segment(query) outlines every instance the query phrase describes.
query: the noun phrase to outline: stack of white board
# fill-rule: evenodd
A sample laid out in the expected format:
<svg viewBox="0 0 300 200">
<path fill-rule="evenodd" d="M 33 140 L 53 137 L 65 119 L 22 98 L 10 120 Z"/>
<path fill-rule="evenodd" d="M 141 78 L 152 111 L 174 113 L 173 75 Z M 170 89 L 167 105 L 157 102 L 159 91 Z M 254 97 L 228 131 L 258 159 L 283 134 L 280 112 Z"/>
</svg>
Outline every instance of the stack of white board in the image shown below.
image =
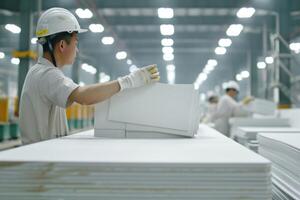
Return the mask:
<svg viewBox="0 0 300 200">
<path fill-rule="evenodd" d="M 276 104 L 274 102 L 262 99 L 256 98 L 246 106 L 246 109 L 251 112 L 254 113 L 265 115 L 274 115 L 276 110 Z"/>
<path fill-rule="evenodd" d="M 300 134 L 300 128 L 286 127 L 238 127 L 236 132 L 235 135 L 235 140 L 241 144 L 257 152 L 258 148 L 258 146 L 257 137 L 258 133 L 298 133 Z"/>
<path fill-rule="evenodd" d="M 242 199 L 253 200 L 271 200 L 271 185 L 270 162 L 261 156 L 252 152 L 210 128 L 203 126 L 198 128 L 200 133 L 193 138 L 159 139 L 119 139 L 95 138 L 92 130 L 63 138 L 51 140 L 0 152 L 0 198 L 7 200 L 43 200 L 62 199 L 66 200 L 121 199 L 139 200 L 144 199 L 185 199 L 238 200 Z"/>
<path fill-rule="evenodd" d="M 99 137 L 122 138 L 158 138 L 183 137 L 193 137 L 197 132 L 200 117 L 199 104 L 199 96 L 198 91 L 194 90 L 193 85 L 171 85 L 158 83 L 146 87 L 127 90 L 119 93 L 106 101 L 96 105 L 95 116 L 95 136 Z"/>
<path fill-rule="evenodd" d="M 274 133 L 275 134 L 267 133 L 269 134 L 260 133 L 258 137 L 259 145 L 259 153 L 265 157 L 272 161 L 272 172 L 273 194 L 273 199 L 300 199 L 300 134 Z"/>
</svg>

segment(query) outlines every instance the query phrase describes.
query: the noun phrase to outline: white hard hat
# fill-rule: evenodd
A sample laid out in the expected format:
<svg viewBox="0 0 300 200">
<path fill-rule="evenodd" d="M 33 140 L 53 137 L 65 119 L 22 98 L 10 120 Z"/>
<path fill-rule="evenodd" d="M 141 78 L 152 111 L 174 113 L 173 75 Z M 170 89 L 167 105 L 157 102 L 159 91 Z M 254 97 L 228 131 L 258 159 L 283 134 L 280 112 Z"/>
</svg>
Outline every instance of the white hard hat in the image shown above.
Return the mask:
<svg viewBox="0 0 300 200">
<path fill-rule="evenodd" d="M 79 24 L 75 16 L 69 11 L 63 8 L 59 8 L 55 7 L 47 10 L 41 15 L 39 19 L 37 24 L 36 35 L 38 37 L 43 37 L 51 35 L 62 32 L 70 32 L 68 33 L 76 32 L 80 33 L 85 32 L 88 30 L 86 29 L 81 29 Z"/>
<path fill-rule="evenodd" d="M 233 81 L 229 81 L 225 86 L 224 88 L 225 90 L 230 89 L 234 89 L 238 91 L 240 90 L 239 85 L 238 86 L 237 82 Z"/>
</svg>

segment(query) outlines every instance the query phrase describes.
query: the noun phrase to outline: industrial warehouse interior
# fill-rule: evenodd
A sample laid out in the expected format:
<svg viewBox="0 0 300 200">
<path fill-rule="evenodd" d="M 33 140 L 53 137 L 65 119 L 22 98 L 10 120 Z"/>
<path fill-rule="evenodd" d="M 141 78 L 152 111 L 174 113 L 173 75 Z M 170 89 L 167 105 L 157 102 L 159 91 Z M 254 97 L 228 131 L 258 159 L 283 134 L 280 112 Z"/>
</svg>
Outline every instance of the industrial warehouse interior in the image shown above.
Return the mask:
<svg viewBox="0 0 300 200">
<path fill-rule="evenodd" d="M 300 47 L 300 0 L 22 0 L 0 0 L 0 195 L 0 200 L 91 200 L 98 199 L 121 200 L 161 199 L 242 200 L 300 200 L 300 194 Z"/>
</svg>

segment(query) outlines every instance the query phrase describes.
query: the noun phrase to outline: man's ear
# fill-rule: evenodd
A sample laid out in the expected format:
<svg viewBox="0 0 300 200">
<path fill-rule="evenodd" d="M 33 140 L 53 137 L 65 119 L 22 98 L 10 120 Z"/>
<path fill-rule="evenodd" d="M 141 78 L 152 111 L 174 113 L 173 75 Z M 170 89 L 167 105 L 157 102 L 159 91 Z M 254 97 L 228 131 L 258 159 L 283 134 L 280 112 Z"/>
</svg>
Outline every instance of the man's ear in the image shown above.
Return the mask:
<svg viewBox="0 0 300 200">
<path fill-rule="evenodd" d="M 62 39 L 59 43 L 59 50 L 62 52 L 65 50 L 66 42 L 63 40 Z"/>
</svg>

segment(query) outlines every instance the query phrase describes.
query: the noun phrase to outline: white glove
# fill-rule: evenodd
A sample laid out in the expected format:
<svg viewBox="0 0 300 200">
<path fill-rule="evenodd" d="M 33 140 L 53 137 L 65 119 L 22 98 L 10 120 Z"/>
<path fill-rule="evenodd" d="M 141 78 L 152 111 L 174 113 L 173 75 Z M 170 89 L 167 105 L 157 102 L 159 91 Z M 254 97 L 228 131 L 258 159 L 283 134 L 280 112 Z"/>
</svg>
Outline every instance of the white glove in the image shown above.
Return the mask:
<svg viewBox="0 0 300 200">
<path fill-rule="evenodd" d="M 140 87 L 145 85 L 159 81 L 160 78 L 158 70 L 156 65 L 155 64 L 140 68 L 128 75 L 123 77 L 118 78 L 119 86 L 120 84 L 121 91 L 125 89 L 132 88 Z"/>
</svg>

